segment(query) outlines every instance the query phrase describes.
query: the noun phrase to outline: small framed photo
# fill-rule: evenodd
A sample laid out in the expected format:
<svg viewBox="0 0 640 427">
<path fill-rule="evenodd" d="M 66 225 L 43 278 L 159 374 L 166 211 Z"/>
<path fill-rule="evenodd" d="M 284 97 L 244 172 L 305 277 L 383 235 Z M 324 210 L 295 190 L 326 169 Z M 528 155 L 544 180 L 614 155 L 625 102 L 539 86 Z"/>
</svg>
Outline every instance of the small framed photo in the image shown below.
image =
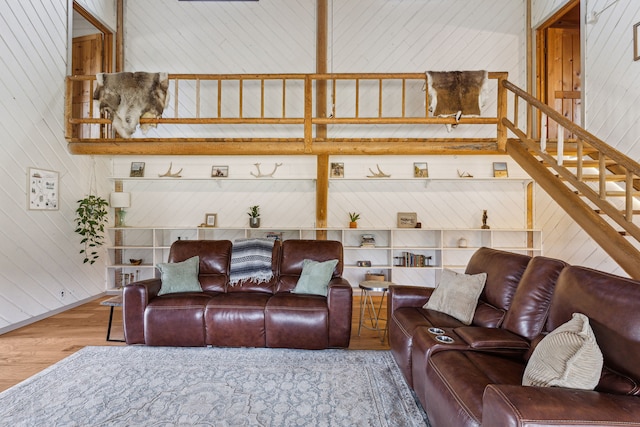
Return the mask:
<svg viewBox="0 0 640 427">
<path fill-rule="evenodd" d="M 227 166 L 215 166 L 215 164 L 212 168 L 211 177 L 218 178 L 226 178 L 228 177 L 229 167 Z"/>
<path fill-rule="evenodd" d="M 413 212 L 397 212 L 397 228 L 416 228 L 417 222 L 417 213 Z"/>
<path fill-rule="evenodd" d="M 505 162 L 494 162 L 493 165 L 493 176 L 496 177 L 508 177 L 508 172 L 507 163 Z"/>
<path fill-rule="evenodd" d="M 428 165 L 425 161 L 420 163 L 414 163 L 413 169 L 413 174 L 414 178 L 428 178 L 429 176 L 428 169 Z"/>
<path fill-rule="evenodd" d="M 59 210 L 59 172 L 36 168 L 28 168 L 28 210 Z"/>
<path fill-rule="evenodd" d="M 640 42 L 640 21 L 633 26 L 633 51 L 634 61 L 636 61 L 640 60 L 640 50 L 639 46 Z"/>
<path fill-rule="evenodd" d="M 332 162 L 330 166 L 330 177 L 333 178 L 344 178 L 344 163 L 342 162 Z"/>
<path fill-rule="evenodd" d="M 208 213 L 205 215 L 205 219 L 204 226 L 207 227 L 216 227 L 217 225 L 217 214 L 215 213 Z"/>
<path fill-rule="evenodd" d="M 130 177 L 144 177 L 145 162 L 132 162 L 131 165 L 130 173 Z"/>
</svg>

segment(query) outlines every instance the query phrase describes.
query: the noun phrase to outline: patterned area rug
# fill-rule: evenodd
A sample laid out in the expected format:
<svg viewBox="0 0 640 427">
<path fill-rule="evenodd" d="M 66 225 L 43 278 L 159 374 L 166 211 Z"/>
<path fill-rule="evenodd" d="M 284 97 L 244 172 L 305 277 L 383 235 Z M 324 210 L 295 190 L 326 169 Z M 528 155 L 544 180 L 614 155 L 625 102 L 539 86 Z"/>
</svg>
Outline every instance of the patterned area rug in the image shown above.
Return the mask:
<svg viewBox="0 0 640 427">
<path fill-rule="evenodd" d="M 49 425 L 62 426 L 102 426 L 106 425 L 169 426 L 428 426 L 425 415 L 406 384 L 390 353 L 386 351 L 254 349 L 216 348 L 177 348 L 124 346 L 120 347 L 87 347 L 32 377 L 0 394 L 0 418 L 2 425 L 21 426 Z"/>
</svg>

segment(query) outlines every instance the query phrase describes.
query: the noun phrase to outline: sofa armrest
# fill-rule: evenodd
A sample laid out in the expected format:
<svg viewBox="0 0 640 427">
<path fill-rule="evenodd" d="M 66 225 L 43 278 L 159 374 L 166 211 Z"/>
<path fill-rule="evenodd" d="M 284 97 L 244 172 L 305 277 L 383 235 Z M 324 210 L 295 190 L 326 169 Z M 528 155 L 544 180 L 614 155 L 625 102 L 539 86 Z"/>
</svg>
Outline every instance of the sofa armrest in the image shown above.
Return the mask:
<svg viewBox="0 0 640 427">
<path fill-rule="evenodd" d="M 640 397 L 554 387 L 529 387 L 513 385 L 490 385 L 485 388 L 483 399 L 483 407 L 482 426 L 488 426 L 537 427 L 542 425 L 547 426 L 613 426 L 617 425 L 632 426 L 640 426 Z"/>
<path fill-rule="evenodd" d="M 388 303 L 389 315 L 399 308 L 406 307 L 421 307 L 426 303 L 433 292 L 434 288 L 412 286 L 390 285 L 389 288 Z"/>
<path fill-rule="evenodd" d="M 352 288 L 348 280 L 338 277 L 331 280 L 328 287 L 327 301 L 327 305 L 329 316 L 329 347 L 334 347 L 345 348 L 349 346 L 351 331 L 353 298 L 352 295 Z"/>
<path fill-rule="evenodd" d="M 150 300 L 157 296 L 161 286 L 161 279 L 156 278 L 135 282 L 125 286 L 123 290 L 123 322 L 126 344 L 145 344 L 144 329 L 144 316 L 145 310 Z"/>
<path fill-rule="evenodd" d="M 516 350 L 525 351 L 530 348 L 530 344 L 528 340 L 514 333 L 502 328 L 492 328 L 472 326 L 462 326 L 454 329 L 455 333 L 463 339 L 468 344 L 470 348 L 480 350 L 505 350 L 509 351 Z"/>
</svg>

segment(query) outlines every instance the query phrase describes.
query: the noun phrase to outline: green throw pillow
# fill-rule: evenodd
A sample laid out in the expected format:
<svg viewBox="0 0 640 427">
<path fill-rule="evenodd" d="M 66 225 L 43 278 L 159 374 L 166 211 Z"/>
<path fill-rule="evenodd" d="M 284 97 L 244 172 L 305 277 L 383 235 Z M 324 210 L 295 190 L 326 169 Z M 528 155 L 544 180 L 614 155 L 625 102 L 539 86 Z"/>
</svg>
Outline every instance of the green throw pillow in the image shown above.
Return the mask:
<svg viewBox="0 0 640 427">
<path fill-rule="evenodd" d="M 156 265 L 161 273 L 161 288 L 158 295 L 182 292 L 202 292 L 201 286 L 198 280 L 199 270 L 199 257 L 195 256 L 182 262 L 174 263 L 163 263 Z"/>
<path fill-rule="evenodd" d="M 328 290 L 328 285 L 338 261 L 337 259 L 321 262 L 305 259 L 303 262 L 303 270 L 295 288 L 291 291 L 292 293 L 320 295 L 327 296 Z"/>
</svg>

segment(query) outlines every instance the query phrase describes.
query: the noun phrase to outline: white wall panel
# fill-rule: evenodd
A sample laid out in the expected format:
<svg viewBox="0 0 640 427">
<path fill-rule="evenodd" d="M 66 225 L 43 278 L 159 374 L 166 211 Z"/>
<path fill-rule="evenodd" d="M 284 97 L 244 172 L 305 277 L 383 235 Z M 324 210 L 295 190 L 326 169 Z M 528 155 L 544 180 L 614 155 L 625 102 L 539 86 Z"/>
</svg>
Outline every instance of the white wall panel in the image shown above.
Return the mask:
<svg viewBox="0 0 640 427">
<path fill-rule="evenodd" d="M 555 13 L 572 0 L 531 0 L 531 13 L 532 27 L 534 28 L 540 25 L 546 21 Z"/>
<path fill-rule="evenodd" d="M 2 202 L 0 209 L 0 260 L 0 332 L 104 292 L 104 265 L 101 261 L 93 266 L 83 266 L 80 254 L 79 236 L 75 235 L 73 221 L 76 201 L 87 191 L 93 162 L 89 157 L 69 156 L 63 134 L 64 79 L 66 70 L 66 26 L 67 1 L 25 2 L 11 1 L 0 4 L 0 26 L 1 30 L 0 55 L 0 111 L 5 119 L 0 122 L 3 139 L 0 149 L 0 195 Z M 60 206 L 58 211 L 27 211 L 27 171 L 30 166 L 60 172 Z M 104 180 L 107 162 L 98 158 L 96 167 L 99 178 L 99 190 L 104 194 L 108 187 Z M 65 297 L 60 296 L 60 290 L 65 290 Z"/>
</svg>

